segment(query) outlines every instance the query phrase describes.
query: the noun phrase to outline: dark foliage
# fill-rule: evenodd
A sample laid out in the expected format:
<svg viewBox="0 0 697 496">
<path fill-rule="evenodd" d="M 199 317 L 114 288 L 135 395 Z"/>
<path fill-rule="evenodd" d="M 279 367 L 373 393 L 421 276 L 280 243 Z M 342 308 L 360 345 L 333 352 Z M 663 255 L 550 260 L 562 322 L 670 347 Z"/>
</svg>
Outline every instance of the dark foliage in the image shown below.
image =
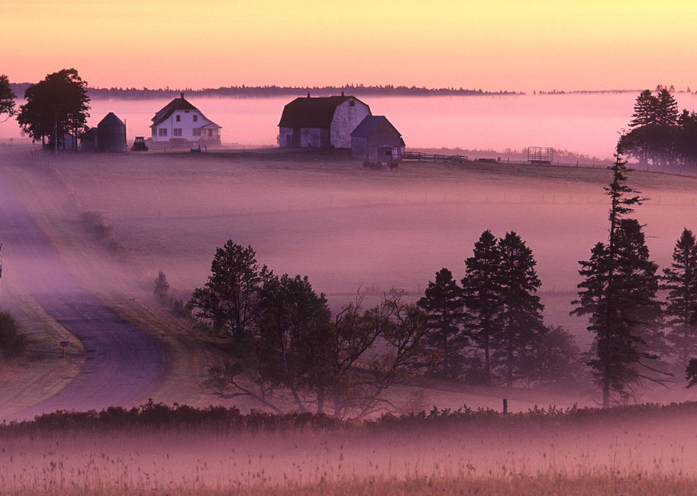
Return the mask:
<svg viewBox="0 0 697 496">
<path fill-rule="evenodd" d="M 685 229 L 674 247 L 672 266 L 663 270 L 661 289 L 668 291 L 665 314 L 668 318 L 666 323 L 669 329 L 667 338 L 674 347 L 674 353 L 680 358 L 680 364 L 683 369 L 687 367 L 689 357 L 693 355 L 697 344 L 697 244 L 694 236 L 690 230 Z"/>
<path fill-rule="evenodd" d="M 3 122 L 15 114 L 15 102 L 16 96 L 11 88 L 7 75 L 0 75 L 0 122 Z M 7 117 L 2 118 L 3 114 Z"/>
<path fill-rule="evenodd" d="M 468 343 L 468 339 L 463 328 L 464 312 L 463 307 L 462 290 L 452 276 L 452 272 L 445 268 L 436 273 L 435 282 L 429 282 L 424 296 L 416 304 L 429 314 L 428 326 L 430 330 L 428 340 L 430 349 L 434 351 L 439 358 L 432 371 L 436 376 L 448 379 L 458 379 L 463 373 L 463 352 Z"/>
<path fill-rule="evenodd" d="M 87 82 L 82 80 L 75 69 L 64 69 L 58 72 L 47 75 L 45 79 L 36 84 L 29 86 L 25 92 L 26 103 L 20 106 L 20 111 L 18 115 L 18 122 L 23 131 L 36 141 L 40 140 L 46 145 L 45 139 L 48 138 L 47 147 L 54 149 L 65 149 L 65 133 L 71 133 L 73 137 L 78 137 L 86 128 L 86 121 L 89 116 L 89 99 L 86 88 Z"/>
<path fill-rule="evenodd" d="M 9 312 L 0 312 L 0 355 L 6 358 L 14 357 L 23 353 L 27 345 L 27 340 L 25 336 L 19 333 L 15 320 Z"/>
</svg>

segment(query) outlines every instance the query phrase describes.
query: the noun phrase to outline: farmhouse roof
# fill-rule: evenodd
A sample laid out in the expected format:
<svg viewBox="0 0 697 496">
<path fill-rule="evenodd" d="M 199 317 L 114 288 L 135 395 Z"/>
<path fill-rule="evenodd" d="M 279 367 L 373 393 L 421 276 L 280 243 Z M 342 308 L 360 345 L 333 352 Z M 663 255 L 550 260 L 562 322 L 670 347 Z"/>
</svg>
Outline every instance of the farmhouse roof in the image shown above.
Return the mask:
<svg viewBox="0 0 697 496">
<path fill-rule="evenodd" d="M 343 95 L 339 96 L 323 97 L 310 97 L 308 93 L 308 97 L 300 97 L 287 104 L 284 108 L 280 122 L 278 127 L 301 128 L 330 128 L 336 108 L 344 102 L 352 99 L 361 102 L 356 97 Z"/>
<path fill-rule="evenodd" d="M 181 97 L 173 99 L 169 104 L 164 107 L 158 112 L 155 115 L 152 119 L 153 123 L 152 126 L 157 126 L 168 118 L 177 110 L 199 110 L 185 99 L 183 93 L 181 93 Z"/>
<path fill-rule="evenodd" d="M 152 119 L 153 123 L 150 127 L 158 126 L 161 123 L 170 117 L 176 110 L 195 110 L 199 112 L 204 119 L 208 120 L 211 123 L 202 127 L 213 127 L 220 128 L 222 127 L 216 124 L 206 117 L 203 113 L 184 98 L 184 93 L 181 93 L 180 98 L 175 98 L 158 112 L 155 115 Z"/>
</svg>

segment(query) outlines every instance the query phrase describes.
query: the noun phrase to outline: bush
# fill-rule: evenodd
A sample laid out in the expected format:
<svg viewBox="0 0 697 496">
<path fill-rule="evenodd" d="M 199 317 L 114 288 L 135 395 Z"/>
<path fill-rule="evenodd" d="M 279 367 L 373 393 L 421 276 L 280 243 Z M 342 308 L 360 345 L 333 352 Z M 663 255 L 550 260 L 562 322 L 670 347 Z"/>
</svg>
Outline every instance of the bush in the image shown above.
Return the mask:
<svg viewBox="0 0 697 496">
<path fill-rule="evenodd" d="M 19 334 L 15 320 L 9 312 L 0 312 L 0 353 L 5 357 L 13 357 L 21 354 L 25 350 L 27 343 L 26 337 L 20 334 Z"/>
</svg>

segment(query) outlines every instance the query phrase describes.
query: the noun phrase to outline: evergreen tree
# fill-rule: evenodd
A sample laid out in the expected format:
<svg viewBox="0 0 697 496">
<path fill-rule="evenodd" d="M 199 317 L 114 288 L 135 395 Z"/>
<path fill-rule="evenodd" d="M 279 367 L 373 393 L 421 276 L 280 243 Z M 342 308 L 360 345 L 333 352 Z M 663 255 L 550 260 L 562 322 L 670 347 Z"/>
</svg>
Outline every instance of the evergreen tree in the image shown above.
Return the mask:
<svg viewBox="0 0 697 496">
<path fill-rule="evenodd" d="M 662 89 L 656 98 L 656 102 L 655 113 L 656 111 L 655 123 L 662 126 L 675 126 L 677 123 L 679 112 L 678 104 L 674 96 L 666 89 Z"/>
<path fill-rule="evenodd" d="M 523 357 L 529 355 L 524 351 L 535 347 L 545 330 L 542 321 L 542 313 L 543 307 L 536 293 L 541 284 L 535 270 L 536 263 L 530 250 L 516 233 L 511 231 L 498 243 L 501 257 L 499 275 L 501 310 L 497 318 L 499 325 L 496 336 L 496 357 L 504 366 L 507 387 L 512 386 L 516 375 L 520 372 Z"/>
<path fill-rule="evenodd" d="M 690 357 L 695 349 L 697 338 L 697 244 L 693 233 L 685 228 L 680 238 L 676 243 L 673 254 L 673 261 L 670 267 L 663 270 L 662 284 L 661 289 L 668 291 L 665 313 L 670 319 L 665 323 L 669 326 L 668 339 L 673 345 L 676 353 L 680 358 L 681 367 L 686 369 Z"/>
<path fill-rule="evenodd" d="M 447 379 L 458 379 L 462 373 L 462 352 L 468 341 L 462 326 L 464 313 L 463 308 L 462 291 L 448 269 L 442 268 L 436 275 L 435 282 L 429 282 L 428 287 L 425 291 L 425 295 L 416 304 L 429 314 L 428 327 L 430 332 L 428 339 L 430 348 L 435 351 L 442 361 L 435 366 L 435 373 Z"/>
<path fill-rule="evenodd" d="M 264 284 L 274 276 L 265 266 L 258 265 L 255 252 L 251 246 L 244 247 L 228 240 L 224 247 L 217 248 L 211 267 L 211 274 L 203 287 L 194 290 L 190 304 L 194 310 L 193 316 L 216 329 L 224 331 L 231 337 L 235 344 L 239 345 L 249 337 L 254 323 L 261 310 L 259 303 L 259 293 Z"/>
<path fill-rule="evenodd" d="M 649 125 L 656 124 L 656 112 L 658 104 L 658 100 L 648 89 L 641 92 L 637 98 L 634 107 L 634 114 L 632 115 L 632 119 L 629 125 L 630 128 L 635 128 Z"/>
<path fill-rule="evenodd" d="M 473 256 L 465 260 L 466 275 L 461 282 L 463 290 L 463 300 L 466 307 L 468 332 L 484 352 L 484 379 L 486 384 L 490 384 L 492 371 L 491 356 L 494 336 L 497 332 L 501 300 L 501 289 L 499 279 L 499 274 L 501 259 L 498 241 L 488 229 L 480 236 L 479 241 L 475 244 Z"/>
<path fill-rule="evenodd" d="M 620 399 L 626 399 L 631 393 L 636 382 L 645 377 L 652 378 L 644 370 L 654 371 L 648 361 L 658 358 L 649 348 L 656 349 L 662 347 L 662 336 L 658 330 L 657 322 L 660 316 L 660 307 L 655 297 L 658 286 L 655 264 L 649 260 L 649 255 L 639 223 L 634 219 L 625 218 L 642 199 L 627 184 L 627 168 L 618 151 L 615 163 L 611 168 L 613 181 L 604 189 L 612 201 L 609 214 L 610 228 L 608 244 L 599 243 L 593 248 L 591 258 L 588 262 L 581 261 L 580 273 L 585 280 L 578 285 L 580 298 L 574 313 L 590 315 L 588 330 L 595 334 L 593 354 L 588 363 L 593 369 L 603 395 L 603 407 L 610 406 L 612 393 L 619 395 Z"/>
</svg>

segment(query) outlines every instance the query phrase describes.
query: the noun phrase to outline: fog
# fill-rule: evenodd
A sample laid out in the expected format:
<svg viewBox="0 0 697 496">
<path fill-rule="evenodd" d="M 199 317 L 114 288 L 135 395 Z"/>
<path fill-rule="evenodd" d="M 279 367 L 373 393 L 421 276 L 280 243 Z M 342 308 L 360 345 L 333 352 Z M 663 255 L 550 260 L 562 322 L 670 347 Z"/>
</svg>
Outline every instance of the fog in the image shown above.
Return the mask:
<svg viewBox="0 0 697 496">
<path fill-rule="evenodd" d="M 402 134 L 407 146 L 413 148 L 455 148 L 503 151 L 507 149 L 519 150 L 531 146 L 547 146 L 603 159 L 612 157 L 620 130 L 627 127 L 638 91 L 624 93 L 438 97 L 361 97 L 375 115 L 385 115 Z M 239 146 L 276 146 L 279 122 L 284 105 L 295 97 L 241 99 L 200 97 L 184 95 L 209 118 L 222 126 L 222 142 Z M 151 117 L 172 99 L 130 100 L 116 100 L 96 99 L 91 102 L 89 125 L 95 127 L 108 112 L 113 112 L 126 121 L 129 144 L 137 136 L 150 136 Z M 19 129 L 12 120 L 0 126 L 0 143 L 11 138 L 20 140 Z M 697 96 L 692 93 L 676 93 L 680 108 L 697 109 Z"/>
<path fill-rule="evenodd" d="M 547 323 L 565 326 L 574 332 L 583 348 L 591 341 L 583 319 L 568 317 L 579 279 L 577 261 L 587 259 L 593 245 L 607 236 L 607 201 L 602 191 L 609 178 L 607 170 L 482 164 L 459 166 L 405 163 L 395 172 L 364 171 L 360 163 L 326 155 L 212 154 L 197 156 L 186 154 L 64 157 L 49 160 L 82 210 L 99 212 L 120 242 L 154 277 L 161 268 L 166 274 L 175 296 L 187 299 L 193 289 L 205 283 L 215 249 L 228 240 L 255 248 L 258 260 L 278 273 L 308 275 L 315 289 L 328 294 L 334 309 L 349 300 L 359 288 L 376 295 L 393 287 L 408 290 L 412 298 L 418 298 L 439 269 L 447 266 L 459 280 L 464 274 L 464 259 L 470 256 L 475 242 L 486 228 L 498 236 L 515 230 L 533 250 L 542 284 L 541 290 Z M 645 225 L 651 254 L 662 268 L 668 265 L 674 244 L 684 227 L 692 227 L 697 190 L 695 180 L 666 175 L 636 172 L 629 181 L 651 199 L 637 209 L 637 217 Z"/>
</svg>

